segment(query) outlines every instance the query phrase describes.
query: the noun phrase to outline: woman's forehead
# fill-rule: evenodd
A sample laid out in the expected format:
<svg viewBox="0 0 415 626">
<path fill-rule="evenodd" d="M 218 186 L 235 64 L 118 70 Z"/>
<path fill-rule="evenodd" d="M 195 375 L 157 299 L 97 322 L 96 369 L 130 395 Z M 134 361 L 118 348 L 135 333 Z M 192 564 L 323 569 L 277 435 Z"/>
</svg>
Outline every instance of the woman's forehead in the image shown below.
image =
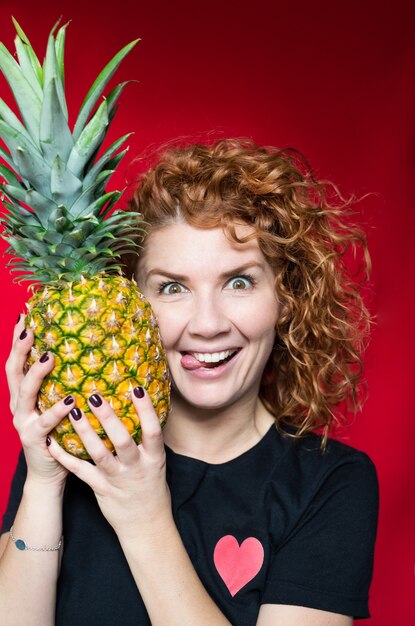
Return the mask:
<svg viewBox="0 0 415 626">
<path fill-rule="evenodd" d="M 156 267 L 161 267 L 172 272 L 174 267 L 180 273 L 209 266 L 215 267 L 219 270 L 224 267 L 233 265 L 237 266 L 250 262 L 263 262 L 264 258 L 260 249 L 256 237 L 244 243 L 239 243 L 233 240 L 222 227 L 208 228 L 200 228 L 184 223 L 175 223 L 155 230 L 146 238 L 139 262 L 140 270 L 148 273 Z M 254 231 L 251 226 L 237 224 L 235 228 L 237 238 L 251 235 Z"/>
<path fill-rule="evenodd" d="M 177 222 L 156 229 L 149 234 L 144 243 L 144 250 L 148 253 L 160 254 L 160 248 L 175 255 L 179 255 L 182 249 L 198 251 L 201 245 L 207 254 L 214 249 L 238 253 L 243 253 L 249 250 L 259 250 L 257 239 L 254 235 L 255 231 L 253 227 L 245 224 L 234 224 L 233 226 L 237 237 L 240 238 L 250 237 L 249 241 L 240 243 L 233 239 L 228 229 L 220 226 L 211 228 L 202 228 L 191 225 L 185 222 Z"/>
</svg>

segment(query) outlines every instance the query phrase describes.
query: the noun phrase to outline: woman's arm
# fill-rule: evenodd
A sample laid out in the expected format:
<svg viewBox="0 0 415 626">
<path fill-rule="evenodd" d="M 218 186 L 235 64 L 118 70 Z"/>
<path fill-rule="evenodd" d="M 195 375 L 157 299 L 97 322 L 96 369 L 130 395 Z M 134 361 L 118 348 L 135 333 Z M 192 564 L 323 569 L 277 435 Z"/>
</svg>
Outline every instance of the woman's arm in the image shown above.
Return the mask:
<svg viewBox="0 0 415 626">
<path fill-rule="evenodd" d="M 153 626 L 182 626 L 198 624 L 211 624 L 215 626 L 231 625 L 211 598 L 200 581 L 183 544 L 173 518 L 169 488 L 166 481 L 164 444 L 161 428 L 149 396 L 138 389 L 138 395 L 133 398 L 140 419 L 143 436 L 142 443 L 137 446 L 124 426 L 104 399 L 96 395 L 90 401 L 90 405 L 114 445 L 117 455 L 113 455 L 98 436 L 83 413 L 78 410 L 70 414 L 71 421 L 95 464 L 71 456 L 60 447 L 52 437 L 49 453 L 65 467 L 87 483 L 93 490 L 103 514 L 115 530 Z"/>
<path fill-rule="evenodd" d="M 13 415 L 13 422 L 22 443 L 27 467 L 27 473 L 21 500 L 13 523 L 13 534 L 16 539 L 22 539 L 28 547 L 42 548 L 58 546 L 62 533 L 62 507 L 64 487 L 68 471 L 49 455 L 46 439 L 47 435 L 67 414 L 71 407 L 67 402 L 61 401 L 40 415 L 35 407 L 37 396 L 44 378 L 53 368 L 52 354 L 33 364 L 25 375 L 25 363 L 33 341 L 33 332 L 24 329 L 24 317 L 22 316 L 14 331 L 13 346 L 6 364 L 6 371 L 10 393 L 10 408 Z M 1 540 L 0 577 L 0 623 L 5 626 L 53 626 L 55 622 L 55 603 L 60 554 L 63 550 L 47 551 L 20 550 L 6 532 Z"/>
<path fill-rule="evenodd" d="M 260 609 L 257 626 L 353 626 L 353 621 L 352 617 L 326 611 L 300 606 L 263 604 Z"/>
<path fill-rule="evenodd" d="M 148 528 L 137 528 L 135 533 L 122 534 L 118 536 L 121 546 L 145 605 L 153 626 L 192 626 L 196 624 L 208 624 L 214 626 L 228 626 L 232 624 L 226 618 L 206 591 L 195 571 L 173 519 L 156 521 Z"/>
<path fill-rule="evenodd" d="M 19 550 L 6 532 L 2 537 L 0 549 L 4 550 L 0 559 L 0 621 L 3 626 L 54 626 L 55 620 L 56 586 L 59 572 L 59 560 L 63 547 L 58 551 L 39 551 Z M 13 537 L 23 539 L 28 547 L 54 547 L 58 545 L 62 534 L 62 509 L 63 489 L 29 480 L 25 483 L 22 499 L 13 526 Z"/>
</svg>

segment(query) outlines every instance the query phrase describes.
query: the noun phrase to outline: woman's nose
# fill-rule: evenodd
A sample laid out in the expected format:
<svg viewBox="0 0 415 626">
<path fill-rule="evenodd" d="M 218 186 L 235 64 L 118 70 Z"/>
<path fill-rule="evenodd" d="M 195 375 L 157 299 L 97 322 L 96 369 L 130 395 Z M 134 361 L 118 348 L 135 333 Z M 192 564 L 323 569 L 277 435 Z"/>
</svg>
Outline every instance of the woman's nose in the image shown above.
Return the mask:
<svg viewBox="0 0 415 626">
<path fill-rule="evenodd" d="M 202 336 L 208 338 L 214 337 L 217 335 L 229 332 L 231 329 L 231 321 L 226 311 L 217 298 L 211 293 L 206 293 L 193 298 L 192 307 L 187 326 L 189 334 Z"/>
</svg>

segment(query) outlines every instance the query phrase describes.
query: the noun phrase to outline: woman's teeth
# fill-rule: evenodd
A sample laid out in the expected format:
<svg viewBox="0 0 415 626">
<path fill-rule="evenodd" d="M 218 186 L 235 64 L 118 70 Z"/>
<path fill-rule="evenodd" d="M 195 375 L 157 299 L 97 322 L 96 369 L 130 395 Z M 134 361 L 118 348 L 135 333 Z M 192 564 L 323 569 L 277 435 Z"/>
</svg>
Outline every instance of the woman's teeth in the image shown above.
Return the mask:
<svg viewBox="0 0 415 626">
<path fill-rule="evenodd" d="M 197 353 L 195 352 L 191 353 L 199 362 L 208 363 L 216 363 L 224 360 L 235 353 L 235 350 L 227 350 L 227 351 L 211 353 Z"/>
</svg>

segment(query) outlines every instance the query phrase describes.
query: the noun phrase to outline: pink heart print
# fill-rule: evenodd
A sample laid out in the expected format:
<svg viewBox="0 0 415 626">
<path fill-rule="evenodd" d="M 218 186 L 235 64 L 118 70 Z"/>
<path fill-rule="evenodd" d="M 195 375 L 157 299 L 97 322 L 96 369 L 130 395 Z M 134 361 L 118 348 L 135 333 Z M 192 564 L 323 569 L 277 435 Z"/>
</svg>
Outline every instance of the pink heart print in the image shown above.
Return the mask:
<svg viewBox="0 0 415 626">
<path fill-rule="evenodd" d="M 228 535 L 221 538 L 217 543 L 214 550 L 214 562 L 217 570 L 228 589 L 232 597 L 243 587 L 255 577 L 260 570 L 264 561 L 264 550 L 262 545 L 259 540 L 254 537 L 250 537 L 246 539 L 239 545 L 237 540 L 233 535 Z"/>
</svg>

